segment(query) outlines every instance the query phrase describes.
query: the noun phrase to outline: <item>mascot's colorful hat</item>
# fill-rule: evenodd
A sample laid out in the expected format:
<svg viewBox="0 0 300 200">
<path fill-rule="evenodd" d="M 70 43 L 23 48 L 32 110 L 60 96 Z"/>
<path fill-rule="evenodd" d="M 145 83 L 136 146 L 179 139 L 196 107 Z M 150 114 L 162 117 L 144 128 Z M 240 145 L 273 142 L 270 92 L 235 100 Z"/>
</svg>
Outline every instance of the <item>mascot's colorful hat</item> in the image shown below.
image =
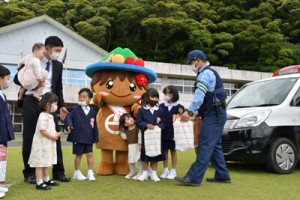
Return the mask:
<svg viewBox="0 0 300 200">
<path fill-rule="evenodd" d="M 90 65 L 86 67 L 85 72 L 91 79 L 93 75 L 96 71 L 107 69 L 113 69 L 117 70 L 130 71 L 138 73 L 137 78 L 138 80 L 139 78 L 138 77 L 143 78 L 144 74 L 147 78 L 146 83 L 152 83 L 156 80 L 157 76 L 155 72 L 150 69 L 144 67 L 144 63 L 143 59 L 137 57 L 130 49 L 126 48 L 122 48 L 118 47 L 109 53 L 98 62 Z"/>
</svg>

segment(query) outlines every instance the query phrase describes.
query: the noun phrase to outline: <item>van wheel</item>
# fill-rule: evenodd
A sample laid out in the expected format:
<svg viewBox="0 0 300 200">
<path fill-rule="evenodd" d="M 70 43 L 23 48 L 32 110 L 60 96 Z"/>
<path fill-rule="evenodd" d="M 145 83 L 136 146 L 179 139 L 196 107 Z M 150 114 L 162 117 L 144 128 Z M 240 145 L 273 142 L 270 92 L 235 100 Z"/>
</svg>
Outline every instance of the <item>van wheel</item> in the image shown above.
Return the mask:
<svg viewBox="0 0 300 200">
<path fill-rule="evenodd" d="M 270 171 L 281 174 L 286 174 L 290 173 L 296 168 L 298 159 L 298 153 L 294 144 L 289 139 L 285 138 L 278 138 L 272 145 L 270 149 L 269 148 L 267 166 Z"/>
</svg>

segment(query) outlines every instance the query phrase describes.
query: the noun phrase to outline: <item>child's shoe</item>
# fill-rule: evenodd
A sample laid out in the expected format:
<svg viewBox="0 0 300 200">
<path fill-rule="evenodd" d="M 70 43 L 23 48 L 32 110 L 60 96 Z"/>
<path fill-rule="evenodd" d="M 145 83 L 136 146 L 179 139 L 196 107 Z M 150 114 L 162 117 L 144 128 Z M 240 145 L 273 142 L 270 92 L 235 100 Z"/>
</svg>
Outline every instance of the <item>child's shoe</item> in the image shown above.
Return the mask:
<svg viewBox="0 0 300 200">
<path fill-rule="evenodd" d="M 141 181 L 148 180 L 148 171 L 143 171 L 142 175 L 141 175 L 137 180 Z"/>
<path fill-rule="evenodd" d="M 46 182 L 44 182 L 44 183 L 49 186 L 59 186 L 59 183 L 55 181 L 51 180 L 50 180 Z"/>
<path fill-rule="evenodd" d="M 2 187 L 0 185 L 0 193 L 4 193 L 8 192 L 8 188 Z"/>
<path fill-rule="evenodd" d="M 125 177 L 126 179 L 130 179 L 134 177 L 135 175 L 136 174 L 128 173 Z"/>
<path fill-rule="evenodd" d="M 1 192 L 0 193 L 0 198 L 4 197 L 5 195 L 5 193 Z"/>
<path fill-rule="evenodd" d="M 86 180 L 87 179 L 80 171 L 78 172 L 74 172 L 73 179 L 81 181 L 82 180 Z"/>
<path fill-rule="evenodd" d="M 87 177 L 88 180 L 91 181 L 95 181 L 96 180 L 93 172 L 91 171 L 92 172 L 88 172 Z"/>
<path fill-rule="evenodd" d="M 168 174 L 166 178 L 169 179 L 173 180 L 177 175 L 177 174 L 175 169 L 171 169 L 170 173 Z"/>
<path fill-rule="evenodd" d="M 169 172 L 168 168 L 164 168 L 164 169 L 160 177 L 161 178 L 165 179 L 168 175 L 169 173 Z"/>
<path fill-rule="evenodd" d="M 137 174 L 131 178 L 134 180 L 137 180 L 142 174 L 143 173 L 139 173 Z"/>
<path fill-rule="evenodd" d="M 50 190 L 51 188 L 52 187 L 44 183 L 40 183 L 42 184 L 36 184 L 36 189 L 41 190 Z"/>
<path fill-rule="evenodd" d="M 152 172 L 151 176 L 151 180 L 153 180 L 155 182 L 159 182 L 160 180 L 156 173 L 154 173 Z"/>
</svg>

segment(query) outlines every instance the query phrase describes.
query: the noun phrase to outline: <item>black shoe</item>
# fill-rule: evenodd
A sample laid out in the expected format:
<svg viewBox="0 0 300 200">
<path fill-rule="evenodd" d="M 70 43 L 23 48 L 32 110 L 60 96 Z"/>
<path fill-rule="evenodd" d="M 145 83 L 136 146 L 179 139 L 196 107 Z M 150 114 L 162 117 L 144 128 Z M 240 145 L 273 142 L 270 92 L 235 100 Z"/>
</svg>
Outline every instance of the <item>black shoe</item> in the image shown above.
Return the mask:
<svg viewBox="0 0 300 200">
<path fill-rule="evenodd" d="M 66 176 L 67 175 L 61 175 L 53 177 L 53 179 L 59 181 L 64 182 L 68 182 L 72 179 L 71 178 Z"/>
<path fill-rule="evenodd" d="M 200 186 L 200 183 L 195 183 L 191 181 L 188 177 L 184 176 L 183 178 L 177 177 L 175 177 L 175 180 L 185 185 L 194 186 Z"/>
<path fill-rule="evenodd" d="M 211 178 L 207 178 L 206 181 L 209 182 L 225 183 L 231 183 L 231 180 L 229 179 L 223 179 Z"/>
<path fill-rule="evenodd" d="M 36 189 L 41 190 L 50 190 L 51 188 L 52 187 L 44 183 L 40 183 L 42 184 L 37 185 L 39 184 L 36 184 Z"/>
<path fill-rule="evenodd" d="M 36 184 L 36 180 L 35 176 L 28 176 L 30 177 L 26 177 L 24 180 L 24 182 L 27 182 L 31 184 Z"/>
<path fill-rule="evenodd" d="M 48 180 L 50 181 L 44 182 L 44 183 L 49 186 L 59 186 L 59 183 L 52 180 Z"/>
</svg>

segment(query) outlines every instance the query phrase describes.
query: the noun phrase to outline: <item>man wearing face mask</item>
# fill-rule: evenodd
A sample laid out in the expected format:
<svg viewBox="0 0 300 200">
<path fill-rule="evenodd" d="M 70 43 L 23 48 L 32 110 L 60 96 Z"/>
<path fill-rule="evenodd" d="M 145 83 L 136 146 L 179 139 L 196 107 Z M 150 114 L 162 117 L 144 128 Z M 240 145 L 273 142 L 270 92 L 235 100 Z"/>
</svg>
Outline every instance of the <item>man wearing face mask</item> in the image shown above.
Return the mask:
<svg viewBox="0 0 300 200">
<path fill-rule="evenodd" d="M 63 120 L 68 112 L 65 106 L 63 97 L 62 76 L 63 66 L 61 62 L 57 61 L 58 57 L 59 57 L 63 47 L 63 42 L 59 37 L 55 36 L 51 36 L 45 39 L 45 56 L 42 60 L 41 65 L 48 71 L 48 75 L 44 83 L 44 88 L 41 93 L 42 95 L 48 92 L 53 92 L 58 96 L 59 100 L 58 104 L 60 116 L 60 119 Z M 33 95 L 35 91 L 29 90 L 26 91 L 23 103 L 23 110 L 22 114 L 23 120 L 23 141 L 22 152 L 24 167 L 23 173 L 25 182 L 36 183 L 35 176 L 35 169 L 28 166 L 28 161 L 30 154 L 32 143 L 33 138 L 35 131 L 36 126 L 39 115 L 38 103 L 37 99 Z M 53 165 L 53 178 L 60 181 L 65 182 L 71 181 L 69 177 L 65 176 L 65 172 L 63 163 L 63 159 L 60 138 L 57 141 L 57 165 Z M 56 115 L 54 115 L 56 130 L 59 131 L 58 123 L 58 119 Z"/>
<path fill-rule="evenodd" d="M 194 113 L 198 112 L 202 119 L 201 134 L 199 142 L 196 160 L 192 165 L 186 175 L 182 178 L 176 176 L 175 180 L 185 185 L 198 186 L 201 184 L 204 174 L 210 162 L 216 171 L 214 177 L 205 179 L 208 182 L 229 183 L 231 182 L 228 170 L 224 158 L 221 144 L 222 142 L 222 136 L 223 130 L 227 117 L 225 103 L 226 95 L 221 78 L 216 71 L 210 68 L 210 64 L 207 60 L 205 54 L 199 50 L 194 50 L 188 53 L 188 58 L 187 63 L 192 65 L 193 71 L 197 73 L 197 77 L 195 85 L 194 97 L 188 109 L 184 113 L 181 120 L 189 120 L 190 116 L 194 116 Z"/>
</svg>

